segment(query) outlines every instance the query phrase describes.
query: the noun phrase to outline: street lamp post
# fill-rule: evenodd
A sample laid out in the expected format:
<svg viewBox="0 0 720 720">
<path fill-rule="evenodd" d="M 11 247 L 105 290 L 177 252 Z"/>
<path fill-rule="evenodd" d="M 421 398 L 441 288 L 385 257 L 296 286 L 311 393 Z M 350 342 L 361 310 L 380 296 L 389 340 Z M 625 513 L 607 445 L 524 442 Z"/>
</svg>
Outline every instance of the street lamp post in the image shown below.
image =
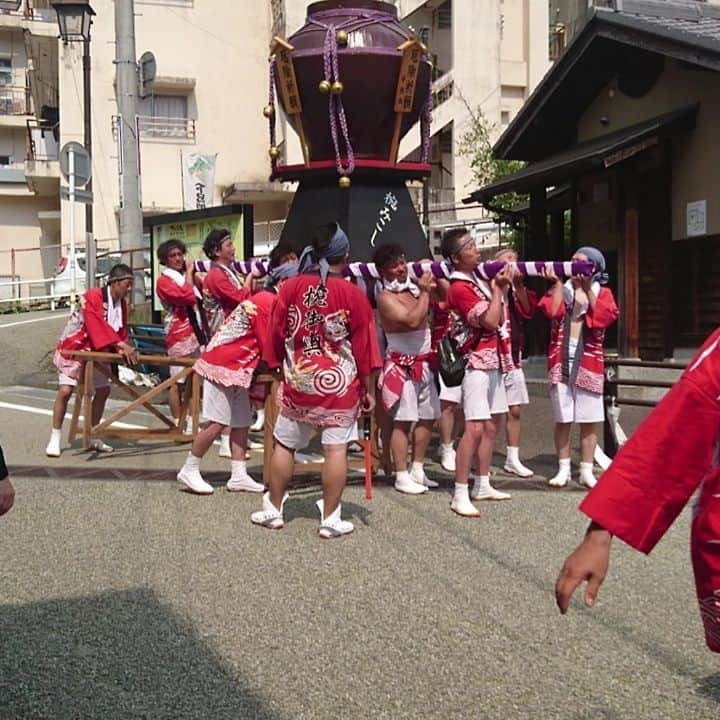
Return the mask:
<svg viewBox="0 0 720 720">
<path fill-rule="evenodd" d="M 60 35 L 64 43 L 75 42 L 83 42 L 83 93 L 84 145 L 90 157 L 90 161 L 92 166 L 91 90 L 90 30 L 95 13 L 87 0 L 52 0 L 52 6 L 56 11 Z M 86 288 L 94 286 L 96 271 L 96 259 L 92 203 L 86 203 L 85 208 L 86 250 Z M 74 272 L 74 236 L 71 240 L 71 251 L 69 260 L 72 264 L 70 272 Z M 87 192 L 92 192 L 92 176 L 86 186 Z"/>
</svg>

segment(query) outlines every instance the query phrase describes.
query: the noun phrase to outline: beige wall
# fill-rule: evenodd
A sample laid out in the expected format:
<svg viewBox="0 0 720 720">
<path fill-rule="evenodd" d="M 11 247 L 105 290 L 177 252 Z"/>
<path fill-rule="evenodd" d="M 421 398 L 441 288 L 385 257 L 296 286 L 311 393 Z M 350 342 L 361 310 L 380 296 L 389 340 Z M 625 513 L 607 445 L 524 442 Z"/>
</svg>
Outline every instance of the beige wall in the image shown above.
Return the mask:
<svg viewBox="0 0 720 720">
<path fill-rule="evenodd" d="M 267 100 L 267 64 L 270 17 L 265 3 L 248 2 L 179 4 L 135 1 L 137 56 L 150 49 L 157 59 L 157 75 L 166 78 L 186 78 L 194 81 L 194 88 L 188 97 L 188 115 L 196 119 L 196 139 L 142 138 L 141 145 L 142 186 L 143 206 L 149 210 L 182 210 L 180 154 L 183 150 L 217 154 L 214 204 L 221 204 L 221 189 L 240 180 L 247 182 L 266 181 L 269 174 L 267 127 L 261 111 Z M 114 4 L 109 0 L 93 0 L 97 16 L 93 27 L 92 60 L 94 191 L 96 199 L 94 211 L 96 237 L 117 237 L 118 186 L 116 142 L 112 133 L 111 116 L 117 112 L 114 91 Z M 60 47 L 60 82 L 62 142 L 82 139 L 82 69 L 80 45 Z M 68 232 L 67 209 L 63 207 L 63 229 Z"/>
<path fill-rule="evenodd" d="M 720 145 L 717 141 L 717 119 L 720 113 L 720 74 L 684 68 L 672 61 L 668 61 L 665 71 L 652 89 L 641 99 L 628 98 L 618 91 L 616 83 L 612 82 L 604 89 L 584 114 L 578 128 L 579 140 L 589 139 L 700 101 L 696 129 L 672 139 L 672 240 L 686 239 L 686 215 L 687 203 L 702 200 L 707 200 L 707 235 L 720 234 Z M 601 125 L 600 117 L 608 118 L 608 126 Z"/>
<path fill-rule="evenodd" d="M 0 194 L 0 275 L 7 276 L 11 271 L 11 251 L 15 249 L 15 273 L 21 275 L 23 280 L 32 280 L 50 276 L 59 258 L 59 248 L 51 247 L 44 251 L 34 251 L 41 246 L 57 245 L 59 238 L 57 232 L 43 230 L 40 226 L 38 218 L 38 211 L 52 210 L 56 204 L 54 198 L 38 199 L 33 196 L 10 196 Z M 5 297 L 4 292 L 0 291 L 0 297 Z M 26 249 L 34 249 L 28 253 Z"/>
</svg>

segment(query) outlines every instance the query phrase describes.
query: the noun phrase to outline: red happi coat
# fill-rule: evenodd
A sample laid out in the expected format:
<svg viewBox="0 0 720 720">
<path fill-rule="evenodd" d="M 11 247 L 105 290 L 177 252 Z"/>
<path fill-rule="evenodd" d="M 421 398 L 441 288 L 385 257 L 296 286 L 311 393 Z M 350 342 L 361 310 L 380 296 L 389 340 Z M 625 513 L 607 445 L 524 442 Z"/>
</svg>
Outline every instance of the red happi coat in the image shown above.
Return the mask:
<svg viewBox="0 0 720 720">
<path fill-rule="evenodd" d="M 500 358 L 500 362 L 503 373 L 507 373 L 512 370 L 522 368 L 522 353 L 524 342 L 522 321 L 531 319 L 537 309 L 538 303 L 537 295 L 533 291 L 526 289 L 529 306 L 527 312 L 518 299 L 516 293 L 512 298 L 512 306 L 510 302 L 510 294 L 515 292 L 511 287 L 505 296 L 503 304 L 503 321 L 498 329 L 498 351 Z M 513 345 L 516 349 L 516 353 L 513 353 Z"/>
<path fill-rule="evenodd" d="M 594 284 L 593 289 L 596 293 L 596 302 L 594 312 L 589 306 L 583 318 L 582 336 L 583 340 L 583 350 L 575 383 L 575 387 L 597 394 L 603 394 L 604 378 L 604 359 L 603 355 L 605 330 L 617 320 L 619 313 L 612 291 L 606 287 Z M 554 385 L 563 382 L 562 368 L 563 364 L 564 335 L 565 331 L 564 324 L 566 314 L 571 310 L 572 300 L 568 301 L 564 287 L 563 301 L 554 315 L 552 313 L 553 289 L 549 290 L 540 301 L 539 308 L 551 321 L 551 330 L 547 363 L 549 384 Z"/>
<path fill-rule="evenodd" d="M 128 342 L 127 321 L 127 305 L 125 300 L 121 300 L 122 318 L 122 327 L 116 332 L 107 322 L 107 317 L 110 289 L 107 285 L 105 288 L 92 288 L 85 292 L 69 319 L 63 331 L 53 356 L 53 361 L 59 372 L 73 379 L 78 379 L 82 369 L 82 364 L 77 358 L 64 355 L 64 350 L 112 352 L 118 342 Z"/>
<path fill-rule="evenodd" d="M 180 285 L 163 271 L 156 284 L 156 292 L 165 310 L 165 323 L 167 355 L 173 357 L 180 357 L 193 355 L 199 348 L 199 343 L 189 319 L 189 313 L 194 312 L 194 307 L 197 301 L 194 286 L 186 281 L 180 272 L 176 273 L 185 281 Z"/>
<path fill-rule="evenodd" d="M 720 466 L 718 454 L 718 441 L 720 437 L 720 328 L 710 336 L 678 381 L 630 438 L 579 507 L 589 517 L 631 546 L 648 554 L 667 530 L 696 490 L 700 488 L 692 524 L 691 551 L 697 592 L 708 648 L 720 653 Z"/>
<path fill-rule="evenodd" d="M 276 295 L 268 291 L 262 291 L 253 295 L 251 300 L 247 300 L 238 304 L 225 320 L 195 363 L 194 369 L 197 374 L 221 386 L 236 386 L 246 388 L 251 386 L 254 373 L 260 361 L 266 340 L 271 311 Z"/>
<path fill-rule="evenodd" d="M 205 277 L 203 284 L 203 293 L 206 297 L 205 306 L 208 327 L 211 337 L 219 328 L 225 319 L 237 305 L 251 297 L 248 289 L 242 286 L 240 278 L 234 270 L 213 262 L 210 270 Z"/>
<path fill-rule="evenodd" d="M 310 271 L 288 280 L 281 288 L 272 313 L 268 340 L 263 357 L 270 368 L 283 367 L 284 378 L 280 396 L 281 414 L 288 418 L 322 427 L 345 427 L 355 422 L 359 414 L 363 380 L 381 366 L 372 309 L 364 293 L 352 284 L 337 276 L 330 275 L 324 288 L 320 283 L 319 273 Z"/>
<path fill-rule="evenodd" d="M 488 330 L 481 325 L 480 319 L 490 306 L 491 290 L 485 282 L 455 270 L 452 275 L 447 301 L 453 315 L 450 333 L 457 342 L 461 352 L 467 359 L 470 368 L 485 370 L 495 370 L 500 368 L 500 360 L 498 350 L 498 330 Z"/>
</svg>

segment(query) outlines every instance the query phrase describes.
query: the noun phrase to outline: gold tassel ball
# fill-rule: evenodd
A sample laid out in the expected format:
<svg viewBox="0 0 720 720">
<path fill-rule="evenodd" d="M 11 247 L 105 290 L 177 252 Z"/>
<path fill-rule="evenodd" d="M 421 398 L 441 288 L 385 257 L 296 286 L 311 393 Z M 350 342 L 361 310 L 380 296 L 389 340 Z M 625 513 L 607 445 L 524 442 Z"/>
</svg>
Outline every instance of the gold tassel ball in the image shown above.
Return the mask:
<svg viewBox="0 0 720 720">
<path fill-rule="evenodd" d="M 336 38 L 338 45 L 342 46 L 346 46 L 348 43 L 348 32 L 344 30 L 339 30 L 336 34 Z"/>
<path fill-rule="evenodd" d="M 338 95 L 342 93 L 344 89 L 343 83 L 339 81 L 334 81 L 331 86 L 331 92 L 336 95 Z"/>
<path fill-rule="evenodd" d="M 341 176 L 338 181 L 338 183 L 339 187 L 345 189 L 350 187 L 351 185 L 351 179 L 347 176 Z"/>
<path fill-rule="evenodd" d="M 269 149 L 268 153 L 271 159 L 276 159 L 280 156 L 280 151 L 278 147 L 276 146 L 271 146 Z"/>
<path fill-rule="evenodd" d="M 328 80 L 324 79 L 319 84 L 318 88 L 319 92 L 323 94 L 327 94 L 331 89 L 331 84 Z"/>
<path fill-rule="evenodd" d="M 270 105 L 266 105 L 263 109 L 263 113 L 264 117 L 269 118 L 271 118 L 274 114 L 274 107 Z"/>
</svg>

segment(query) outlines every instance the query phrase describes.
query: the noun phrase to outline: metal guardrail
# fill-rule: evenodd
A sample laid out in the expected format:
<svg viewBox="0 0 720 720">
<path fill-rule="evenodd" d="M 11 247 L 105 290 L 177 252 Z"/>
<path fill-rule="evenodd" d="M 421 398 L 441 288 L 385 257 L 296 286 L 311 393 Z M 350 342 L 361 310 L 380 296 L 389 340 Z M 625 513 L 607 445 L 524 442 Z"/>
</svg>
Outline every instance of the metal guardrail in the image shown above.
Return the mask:
<svg viewBox="0 0 720 720">
<path fill-rule="evenodd" d="M 614 407 L 625 406 L 646 407 L 651 408 L 656 406 L 659 400 L 642 398 L 636 398 L 620 395 L 619 387 L 667 390 L 674 386 L 679 376 L 672 380 L 662 379 L 622 378 L 618 377 L 618 368 L 654 369 L 672 371 L 677 371 L 680 375 L 687 367 L 687 362 L 663 361 L 646 361 L 634 359 L 623 359 L 611 357 L 605 357 L 605 366 L 604 398 L 605 408 L 604 435 L 604 451 L 607 456 L 612 457 L 617 453 L 618 447 L 609 416 L 609 411 Z"/>
</svg>

